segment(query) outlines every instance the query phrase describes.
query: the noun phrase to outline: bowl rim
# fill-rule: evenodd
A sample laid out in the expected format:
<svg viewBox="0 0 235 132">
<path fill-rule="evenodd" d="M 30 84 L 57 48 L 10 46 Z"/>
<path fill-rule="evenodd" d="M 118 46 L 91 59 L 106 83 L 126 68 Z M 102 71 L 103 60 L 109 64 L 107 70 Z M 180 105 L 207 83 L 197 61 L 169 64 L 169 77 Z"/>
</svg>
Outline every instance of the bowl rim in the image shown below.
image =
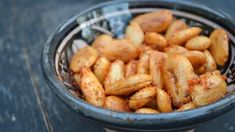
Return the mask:
<svg viewBox="0 0 235 132">
<path fill-rule="evenodd" d="M 134 1 L 122 0 L 117 1 L 112 1 L 99 4 L 87 9 L 68 19 L 63 22 L 58 26 L 56 30 L 48 39 L 43 49 L 41 60 L 41 65 L 44 77 L 47 82 L 49 86 L 55 93 L 61 99 L 67 104 L 74 110 L 84 116 L 88 118 L 92 118 L 94 120 L 98 121 L 102 121 L 108 124 L 115 124 L 118 126 L 133 126 L 141 128 L 142 127 L 147 127 L 153 125 L 160 128 L 166 127 L 176 123 L 181 124 L 181 127 L 184 123 L 193 124 L 197 122 L 187 122 L 188 121 L 193 119 L 195 121 L 197 120 L 198 122 L 203 120 L 205 121 L 209 119 L 214 117 L 213 114 L 216 117 L 232 109 L 235 105 L 235 95 L 230 95 L 212 104 L 194 109 L 186 111 L 178 112 L 167 113 L 155 114 L 140 114 L 125 112 L 126 113 L 109 110 L 91 105 L 83 100 L 72 95 L 62 83 L 58 79 L 54 67 L 53 59 L 55 53 L 50 53 L 52 46 L 52 42 L 54 38 L 59 32 L 63 30 L 63 28 L 69 25 L 80 16 L 88 12 L 105 6 L 109 6 L 113 4 L 122 3 L 149 2 L 161 2 L 169 4 L 179 5 L 188 7 L 197 8 L 203 11 L 209 12 L 222 18 L 226 19 L 227 25 L 235 30 L 234 26 L 231 21 L 232 19 L 219 13 L 216 11 L 205 6 L 203 6 L 186 2 L 178 2 L 169 0 L 165 1 L 153 0 L 138 0 Z"/>
</svg>

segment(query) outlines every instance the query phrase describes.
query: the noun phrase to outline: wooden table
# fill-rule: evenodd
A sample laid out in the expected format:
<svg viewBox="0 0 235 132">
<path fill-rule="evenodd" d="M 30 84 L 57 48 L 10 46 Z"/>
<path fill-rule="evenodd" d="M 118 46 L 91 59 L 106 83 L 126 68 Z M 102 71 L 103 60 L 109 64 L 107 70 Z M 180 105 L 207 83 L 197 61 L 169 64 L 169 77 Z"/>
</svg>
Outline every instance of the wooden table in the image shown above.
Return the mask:
<svg viewBox="0 0 235 132">
<path fill-rule="evenodd" d="M 40 67 L 40 61 L 41 51 L 44 44 L 48 37 L 63 20 L 72 16 L 78 12 L 89 7 L 94 4 L 102 2 L 102 0 L 50 0 L 1 0 L 0 5 L 0 76 L 0 131 L 5 132 L 13 132 L 17 131 L 28 132 L 42 132 L 46 131 L 63 132 L 61 131 L 70 132 L 80 131 L 84 132 L 93 131 L 103 132 L 105 130 L 101 127 L 93 124 L 88 124 L 79 120 L 76 114 L 51 92 L 44 81 Z M 195 129 L 199 132 L 206 131 L 225 131 L 223 132 L 235 131 L 235 110 L 209 122 Z M 197 2 L 227 13 L 231 15 L 235 19 L 235 0 L 216 0 L 210 1 L 198 0 L 200 1 L 192 0 Z"/>
</svg>

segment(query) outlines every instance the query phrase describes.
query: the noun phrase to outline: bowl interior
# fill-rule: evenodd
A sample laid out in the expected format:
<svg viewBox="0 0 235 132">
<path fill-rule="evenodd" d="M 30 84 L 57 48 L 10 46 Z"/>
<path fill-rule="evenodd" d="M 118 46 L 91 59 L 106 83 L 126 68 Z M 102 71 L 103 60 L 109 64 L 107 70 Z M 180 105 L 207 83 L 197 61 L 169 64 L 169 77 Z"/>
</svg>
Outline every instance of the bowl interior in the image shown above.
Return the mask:
<svg viewBox="0 0 235 132">
<path fill-rule="evenodd" d="M 138 15 L 163 9 L 165 8 L 131 8 L 131 9 L 126 6 L 114 7 L 110 8 L 103 8 L 100 10 L 96 10 L 85 14 L 77 18 L 77 26 L 73 27 L 67 34 L 64 39 L 62 39 L 58 47 L 55 57 L 55 67 L 57 75 L 67 88 L 73 90 L 79 89 L 79 86 L 73 84 L 75 84 L 72 78 L 72 74 L 69 70 L 68 66 L 72 56 L 77 50 L 83 47 L 92 43 L 95 38 L 101 34 L 108 34 L 116 38 L 123 38 L 126 27 L 131 19 Z M 221 27 L 222 28 L 222 26 L 214 22 L 200 16 L 182 11 L 172 10 L 173 14 L 174 14 L 175 18 L 179 19 L 185 22 L 190 26 L 201 27 L 203 30 L 202 35 L 209 36 L 213 29 Z M 218 67 L 225 76 L 226 74 L 227 78 L 228 88 L 230 92 L 233 92 L 234 90 L 233 84 L 235 83 L 233 74 L 234 70 L 233 68 L 235 63 L 234 60 L 234 45 L 235 39 L 233 35 L 227 30 L 230 39 L 229 44 L 230 44 L 228 61 L 226 63 L 223 67 Z M 82 95 L 79 90 L 77 90 L 78 95 Z"/>
</svg>

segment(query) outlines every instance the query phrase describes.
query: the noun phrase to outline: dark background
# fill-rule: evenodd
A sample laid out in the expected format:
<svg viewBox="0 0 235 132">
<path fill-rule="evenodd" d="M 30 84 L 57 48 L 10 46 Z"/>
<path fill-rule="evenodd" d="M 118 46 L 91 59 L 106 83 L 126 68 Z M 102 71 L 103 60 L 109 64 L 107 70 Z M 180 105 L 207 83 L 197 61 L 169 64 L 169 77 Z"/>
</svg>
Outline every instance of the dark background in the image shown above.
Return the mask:
<svg viewBox="0 0 235 132">
<path fill-rule="evenodd" d="M 43 132 L 47 131 L 54 132 L 95 131 L 103 132 L 105 130 L 102 127 L 80 121 L 75 113 L 72 111 L 53 94 L 47 86 L 42 76 L 42 73 L 40 67 L 40 57 L 42 48 L 49 35 L 55 30 L 59 23 L 84 9 L 86 9 L 95 4 L 103 2 L 102 0 L 22 0 L 0 0 L 0 131 L 5 132 L 21 131 L 24 132 Z M 217 131 L 230 132 L 235 131 L 235 109 L 222 116 L 207 123 L 202 124 L 202 126 L 196 128 L 196 132 L 202 132 Z M 190 0 L 190 1 L 202 4 L 228 14 L 235 18 L 235 0 Z"/>
</svg>

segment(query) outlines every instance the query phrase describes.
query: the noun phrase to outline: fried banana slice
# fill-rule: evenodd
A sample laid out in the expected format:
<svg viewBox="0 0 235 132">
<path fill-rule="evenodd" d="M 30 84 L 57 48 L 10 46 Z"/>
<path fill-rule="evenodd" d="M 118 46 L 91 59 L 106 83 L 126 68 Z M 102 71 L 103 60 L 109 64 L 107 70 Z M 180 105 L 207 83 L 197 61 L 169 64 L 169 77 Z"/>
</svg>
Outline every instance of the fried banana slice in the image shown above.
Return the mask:
<svg viewBox="0 0 235 132">
<path fill-rule="evenodd" d="M 130 110 L 128 103 L 126 100 L 120 97 L 116 96 L 108 96 L 106 99 L 104 108 L 106 108 L 112 110 L 123 112 L 129 112 Z"/>
<path fill-rule="evenodd" d="M 156 98 L 153 98 L 150 102 L 146 104 L 146 107 L 149 108 L 153 109 L 157 109 L 157 105 Z"/>
<path fill-rule="evenodd" d="M 157 113 L 155 114 L 160 113 L 158 111 L 150 108 L 141 108 L 137 110 L 136 109 L 135 113 L 148 114 L 154 114 Z"/>
<path fill-rule="evenodd" d="M 137 109 L 144 106 L 150 102 L 151 102 L 154 97 L 155 97 L 156 93 L 156 87 L 147 87 L 145 88 L 140 90 L 130 97 L 129 104 L 132 109 Z"/>
<path fill-rule="evenodd" d="M 207 62 L 206 60 L 205 70 L 208 72 L 211 72 L 216 70 L 217 68 L 217 66 L 214 59 L 208 50 L 206 50 L 203 52 L 206 57 Z"/>
<path fill-rule="evenodd" d="M 172 37 L 174 33 L 175 34 L 177 32 L 185 29 L 188 28 L 187 24 L 181 20 L 174 20 L 170 25 L 168 29 L 167 30 L 166 35 L 165 33 L 165 38 L 168 39 Z"/>
<path fill-rule="evenodd" d="M 194 72 L 191 64 L 187 58 L 183 56 L 179 55 L 175 55 L 169 54 L 164 64 L 163 71 L 163 75 L 165 87 L 169 95 L 171 96 L 172 102 L 175 105 L 173 106 L 179 107 L 185 103 L 189 102 L 190 100 L 189 90 L 190 86 L 192 80 L 196 79 L 197 77 Z"/>
<path fill-rule="evenodd" d="M 104 81 L 105 86 L 109 85 L 119 80 L 125 79 L 124 78 L 124 65 L 123 61 L 119 60 L 117 60 L 111 64 L 107 75 L 105 79 L 105 83 Z"/>
<path fill-rule="evenodd" d="M 140 55 L 138 56 L 142 56 L 144 53 L 148 52 L 152 52 L 154 50 L 150 47 L 145 45 L 142 45 L 139 47 L 138 48 L 140 52 Z"/>
<path fill-rule="evenodd" d="M 100 55 L 104 49 L 105 46 L 111 44 L 111 43 L 113 39 L 111 36 L 105 34 L 101 34 L 103 35 L 98 36 L 94 41 L 92 44 L 92 47 L 96 49 L 97 50 Z"/>
<path fill-rule="evenodd" d="M 109 95 L 127 95 L 139 90 L 148 86 L 151 85 L 152 81 L 152 77 L 150 75 L 146 74 L 137 74 L 132 76 L 131 76 L 127 78 L 120 80 L 110 84 L 106 85 L 105 89 L 105 93 Z"/>
<path fill-rule="evenodd" d="M 129 40 L 125 39 L 114 39 L 108 44 L 103 47 L 102 51 L 100 51 L 101 55 L 102 56 L 106 57 L 108 60 L 113 61 L 117 60 L 117 59 L 121 60 L 125 62 L 129 62 L 130 60 L 134 59 L 139 55 L 139 51 L 137 47 Z"/>
<path fill-rule="evenodd" d="M 158 88 L 163 89 L 164 85 L 163 77 L 162 72 L 163 63 L 166 59 L 167 55 L 166 54 L 162 52 L 155 51 L 151 53 L 150 58 L 150 74 L 153 78 L 153 84 L 158 87 Z"/>
<path fill-rule="evenodd" d="M 72 57 L 71 62 L 70 60 L 70 64 L 69 66 L 70 70 L 76 73 L 79 73 L 81 68 L 84 67 L 91 67 L 95 62 L 98 57 L 98 55 L 97 51 L 93 48 L 89 46 L 87 46 L 83 48 L 78 50 Z"/>
<path fill-rule="evenodd" d="M 177 32 L 173 34 L 173 36 L 167 39 L 168 44 L 171 45 L 182 45 L 186 43 L 187 41 L 196 36 L 200 34 L 202 30 L 201 28 L 197 27 L 192 27 L 185 29 Z"/>
<path fill-rule="evenodd" d="M 199 75 L 202 74 L 204 74 L 206 71 L 206 64 L 203 65 L 196 69 L 194 69 L 194 72 Z"/>
<path fill-rule="evenodd" d="M 101 57 L 99 58 L 98 59 L 93 67 L 93 70 L 95 75 L 100 82 L 101 82 L 102 84 L 105 79 L 109 71 L 110 63 L 111 62 L 104 57 Z"/>
<path fill-rule="evenodd" d="M 185 48 L 181 46 L 177 45 L 172 45 L 170 46 L 164 49 L 166 50 L 163 50 L 167 53 L 172 54 L 177 54 L 182 55 L 188 52 L 189 51 Z"/>
<path fill-rule="evenodd" d="M 134 60 L 131 60 L 125 67 L 125 76 L 126 78 L 130 76 L 135 75 L 137 72 L 137 67 L 138 61 Z"/>
<path fill-rule="evenodd" d="M 190 103 L 185 104 L 178 109 L 176 110 L 179 111 L 183 111 L 192 109 L 196 108 L 195 104 L 192 102 L 188 102 Z"/>
<path fill-rule="evenodd" d="M 151 48 L 159 50 L 159 51 L 163 51 L 163 49 L 167 46 L 167 42 L 165 38 L 160 34 L 153 32 L 147 32 L 145 35 L 144 39 L 144 43 L 148 46 L 152 47 Z"/>
<path fill-rule="evenodd" d="M 193 51 L 187 50 L 187 49 L 181 46 L 176 45 L 172 45 L 174 46 L 171 46 L 165 49 L 165 52 L 171 54 L 176 54 L 181 55 L 187 58 L 190 62 L 195 70 L 199 68 L 205 64 L 206 64 L 206 57 L 203 52 L 199 51 L 195 51 L 197 50 Z"/>
<path fill-rule="evenodd" d="M 80 87 L 84 96 L 86 101 L 91 104 L 102 107 L 104 106 L 105 98 L 105 94 L 104 90 L 102 86 L 91 70 L 88 68 L 82 68 L 81 71 L 80 83 Z"/>
<path fill-rule="evenodd" d="M 214 102 L 218 100 L 224 96 L 227 92 L 227 85 L 225 81 L 225 77 L 221 75 L 220 71 L 215 71 L 213 72 L 208 72 L 202 75 L 200 75 L 199 80 L 200 80 L 199 84 L 194 85 L 191 89 L 191 95 L 193 103 L 197 106 L 201 106 L 209 104 Z"/>
<path fill-rule="evenodd" d="M 136 47 L 139 47 L 142 43 L 144 40 L 144 33 L 140 26 L 137 22 L 133 21 L 131 21 L 129 25 L 127 27 L 125 33 L 125 38 L 126 38 L 132 41 L 132 43 L 136 45 Z"/>
<path fill-rule="evenodd" d="M 156 100 L 158 108 L 161 112 L 171 112 L 172 110 L 171 99 L 169 95 L 163 90 L 159 88 L 157 88 L 156 91 Z"/>
<path fill-rule="evenodd" d="M 146 51 L 141 55 L 139 60 L 137 64 L 137 73 L 140 74 L 149 74 L 149 57 L 152 51 L 153 50 L 148 50 Z"/>
<path fill-rule="evenodd" d="M 192 65 L 194 69 L 197 69 L 205 64 L 206 64 L 206 60 L 207 62 L 205 54 L 199 51 L 189 51 L 184 54 L 181 54 L 184 56 L 189 60 Z"/>
<path fill-rule="evenodd" d="M 153 12 L 137 16 L 137 17 L 132 20 L 136 22 L 140 25 L 144 32 L 162 32 L 166 31 L 169 26 L 173 20 L 173 16 L 171 11 L 167 10 L 162 10 L 154 12 Z"/>
<path fill-rule="evenodd" d="M 227 34 L 225 30 L 221 29 L 217 29 L 213 31 L 210 36 L 211 44 L 209 48 L 209 50 L 215 61 L 217 65 L 222 66 L 225 64 L 228 58 L 229 54 L 229 39 Z"/>
<path fill-rule="evenodd" d="M 190 50 L 196 50 L 203 51 L 205 50 L 210 46 L 211 42 L 211 41 L 208 37 L 204 36 L 197 36 L 193 38 L 188 41 L 185 45 L 186 48 Z"/>
<path fill-rule="evenodd" d="M 156 87 L 147 87 L 145 88 L 140 90 L 130 97 L 130 99 L 141 99 L 150 97 L 154 97 L 156 94 Z"/>
<path fill-rule="evenodd" d="M 134 109 L 135 110 L 140 108 L 144 106 L 152 100 L 154 98 L 149 97 L 147 98 L 137 99 L 133 99 L 129 100 L 129 104 L 130 108 Z"/>
</svg>

